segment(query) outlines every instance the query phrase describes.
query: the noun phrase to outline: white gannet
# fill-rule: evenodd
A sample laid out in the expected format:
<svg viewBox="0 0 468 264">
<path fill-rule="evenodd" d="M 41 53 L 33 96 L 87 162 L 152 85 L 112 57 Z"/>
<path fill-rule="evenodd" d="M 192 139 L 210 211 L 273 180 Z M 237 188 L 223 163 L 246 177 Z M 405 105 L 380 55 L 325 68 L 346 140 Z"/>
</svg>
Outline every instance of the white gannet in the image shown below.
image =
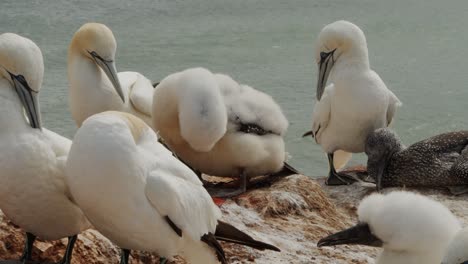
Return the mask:
<svg viewBox="0 0 468 264">
<path fill-rule="evenodd" d="M 110 111 L 94 115 L 86 120 L 76 134 L 72 145 L 67 163 L 67 176 L 71 192 L 76 201 L 96 229 L 122 248 L 121 264 L 128 264 L 128 254 L 131 249 L 158 253 L 161 257 L 183 256 L 189 263 L 225 263 L 224 252 L 216 239 L 247 245 L 261 250 L 265 249 L 278 250 L 276 247 L 257 241 L 226 223 L 220 221 L 221 213 L 193 171 L 173 156 L 162 144 L 158 143 L 156 133 L 142 121 L 136 117 L 127 113 Z"/>
<path fill-rule="evenodd" d="M 241 185 L 238 190 L 226 190 L 218 191 L 217 196 L 232 196 L 245 192 L 247 183 L 248 177 L 275 173 L 290 174 L 298 173 L 291 167 L 285 163 L 286 155 L 283 137 L 288 127 L 288 122 L 278 104 L 268 95 L 245 85 L 239 84 L 227 75 L 221 74 L 214 74 L 203 68 L 194 68 L 169 75 L 160 82 L 154 93 L 152 118 L 154 128 L 167 146 L 182 160 L 196 171 L 216 176 L 240 178 Z"/>
<path fill-rule="evenodd" d="M 153 87 L 150 81 L 138 72 L 121 72 L 117 74 L 115 63 L 116 41 L 112 32 L 108 27 L 102 24 L 94 23 L 86 23 L 74 35 L 69 48 L 68 60 L 69 99 L 72 116 L 79 127 L 87 117 L 94 114 L 110 110 L 126 112 L 131 113 L 139 117 L 151 126 L 151 110 L 153 91 Z"/>
<path fill-rule="evenodd" d="M 360 204 L 358 210 L 359 223 L 355 226 L 322 239 L 318 243 L 318 247 L 346 244 L 357 244 L 384 247 L 377 259 L 376 264 L 439 264 L 450 242 L 461 228 L 458 219 L 442 204 L 427 197 L 414 193 L 402 191 L 396 191 L 385 195 L 379 194 L 373 194 L 363 199 Z"/>
<path fill-rule="evenodd" d="M 468 228 L 465 228 L 460 231 L 457 234 L 452 240 L 449 245 L 442 260 L 442 264 L 468 264 Z"/>
<path fill-rule="evenodd" d="M 328 156 L 330 169 L 327 184 L 334 185 L 348 184 L 352 181 L 346 174 L 337 172 L 333 164 L 334 154 L 337 150 L 354 153 L 364 152 L 364 146 L 367 135 L 375 129 L 388 126 L 393 120 L 397 107 L 402 104 L 399 100 L 386 86 L 377 73 L 370 69 L 366 39 L 360 28 L 348 21 L 338 21 L 324 27 L 318 37 L 318 42 L 316 46 L 316 58 L 318 66 L 317 99 L 313 112 L 312 130 L 303 136 L 312 135 L 317 143 L 321 145 Z M 329 85 L 325 86 L 328 80 Z"/>
<path fill-rule="evenodd" d="M 73 202 L 66 184 L 64 174 L 65 164 L 71 141 L 42 127 L 37 96 L 42 83 L 44 67 L 42 54 L 39 48 L 30 40 L 12 33 L 0 34 L 0 105 L 1 109 L 0 124 L 0 209 L 17 225 L 27 232 L 26 241 L 21 261 L 24 263 L 31 259 L 32 247 L 36 236 L 48 240 L 55 240 L 68 237 L 69 241 L 64 255 L 61 264 L 70 264 L 73 248 L 78 233 L 89 227 L 89 223 L 77 205 Z"/>
</svg>

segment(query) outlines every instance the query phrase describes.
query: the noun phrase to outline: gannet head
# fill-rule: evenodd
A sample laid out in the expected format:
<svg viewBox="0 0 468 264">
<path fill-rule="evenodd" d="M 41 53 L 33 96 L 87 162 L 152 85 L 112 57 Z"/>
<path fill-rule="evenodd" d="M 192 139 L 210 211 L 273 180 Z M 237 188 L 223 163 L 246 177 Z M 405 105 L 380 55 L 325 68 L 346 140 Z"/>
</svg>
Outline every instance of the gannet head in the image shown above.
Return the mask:
<svg viewBox="0 0 468 264">
<path fill-rule="evenodd" d="M 28 39 L 12 33 L 5 33 L 0 35 L 0 76 L 9 81 L 17 93 L 27 115 L 31 127 L 41 129 L 40 111 L 37 97 L 42 84 L 44 68 L 42 53 L 38 46 L 32 41 Z"/>
<path fill-rule="evenodd" d="M 383 176 L 384 170 L 388 164 L 393 154 L 403 149 L 404 146 L 398 136 L 395 132 L 388 128 L 380 128 L 369 134 L 366 140 L 365 145 L 365 152 L 368 157 L 368 162 L 367 166 L 369 175 L 375 179 L 377 184 L 377 189 L 380 190 L 382 186 L 381 185 L 381 181 Z"/>
<path fill-rule="evenodd" d="M 468 228 L 464 228 L 453 238 L 449 245 L 447 251 L 446 249 L 445 255 L 442 261 L 442 264 L 468 264 Z"/>
<path fill-rule="evenodd" d="M 342 57 L 347 54 L 350 55 L 365 55 L 365 59 L 367 60 L 367 47 L 365 35 L 360 28 L 350 22 L 341 20 L 342 21 L 337 21 L 326 26 L 322 29 L 318 37 L 318 41 L 316 45 L 316 50 L 315 55 L 319 70 L 318 72 L 317 93 L 317 100 L 320 100 L 327 82 L 328 77 L 335 63 Z"/>
<path fill-rule="evenodd" d="M 96 63 L 104 72 L 110 80 L 121 99 L 125 102 L 125 98 L 119 81 L 115 64 L 115 57 L 117 44 L 112 31 L 105 25 L 97 23 L 86 23 L 76 32 L 72 39 L 69 51 L 70 54 L 77 53 L 85 57 L 90 59 Z"/>
<path fill-rule="evenodd" d="M 358 208 L 359 223 L 355 226 L 322 239 L 318 242 L 318 246 L 328 246 L 344 244 L 358 244 L 374 246 L 382 246 L 384 250 L 380 257 L 389 257 L 394 253 L 412 256 L 430 256 L 437 264 L 442 258 L 443 253 L 452 239 L 460 229 L 460 224 L 457 218 L 443 205 L 427 197 L 414 193 L 402 191 L 396 191 L 385 195 L 379 194 L 373 194 L 363 199 Z"/>
</svg>

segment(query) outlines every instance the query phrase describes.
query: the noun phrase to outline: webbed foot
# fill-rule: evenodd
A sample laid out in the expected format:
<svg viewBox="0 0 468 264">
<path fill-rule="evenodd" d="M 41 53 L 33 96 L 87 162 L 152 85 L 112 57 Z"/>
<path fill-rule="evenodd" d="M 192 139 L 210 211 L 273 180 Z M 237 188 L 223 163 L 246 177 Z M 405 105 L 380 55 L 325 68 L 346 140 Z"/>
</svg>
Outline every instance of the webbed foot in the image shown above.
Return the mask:
<svg viewBox="0 0 468 264">
<path fill-rule="evenodd" d="M 347 185 L 349 185 L 357 181 L 356 180 L 356 179 L 351 176 L 344 173 L 343 173 L 334 172 L 330 173 L 326 181 L 326 184 L 330 186 Z"/>
</svg>

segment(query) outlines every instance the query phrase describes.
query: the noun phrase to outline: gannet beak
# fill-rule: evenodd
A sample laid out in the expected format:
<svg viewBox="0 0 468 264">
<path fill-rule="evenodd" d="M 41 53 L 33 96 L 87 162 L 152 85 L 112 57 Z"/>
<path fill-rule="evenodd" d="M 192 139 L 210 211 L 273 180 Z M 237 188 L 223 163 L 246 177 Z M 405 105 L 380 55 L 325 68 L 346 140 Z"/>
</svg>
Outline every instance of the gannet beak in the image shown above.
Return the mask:
<svg viewBox="0 0 468 264">
<path fill-rule="evenodd" d="M 304 137 L 310 136 L 314 137 L 313 131 L 311 130 L 306 132 L 301 136 Z"/>
<path fill-rule="evenodd" d="M 334 66 L 335 60 L 333 56 L 336 49 L 335 49 L 331 51 L 327 53 L 328 52 L 321 52 L 320 55 L 321 58 L 319 64 L 319 70 L 316 93 L 317 99 L 318 100 L 320 100 L 327 82 L 328 77 L 333 66 Z"/>
<path fill-rule="evenodd" d="M 98 66 L 103 70 L 111 82 L 113 84 L 114 88 L 124 103 L 125 101 L 125 97 L 123 93 L 116 69 L 115 62 L 111 60 L 106 60 L 93 51 L 94 52 L 89 52 Z"/>
<path fill-rule="evenodd" d="M 331 235 L 320 240 L 317 244 L 318 247 L 339 245 L 348 244 L 355 244 L 371 246 L 376 247 L 382 247 L 383 243 L 379 238 L 372 234 L 372 233 L 367 223 L 360 223 L 355 226 L 350 228 Z"/>
<path fill-rule="evenodd" d="M 384 173 L 385 167 L 386 169 L 388 159 L 384 157 L 383 157 L 377 161 L 368 160 L 367 168 L 377 168 L 375 172 L 370 173 L 370 174 L 377 173 L 374 175 L 370 175 L 372 178 L 373 176 L 376 183 L 376 190 L 379 191 L 382 189 L 382 178 Z"/>
<path fill-rule="evenodd" d="M 38 92 L 31 89 L 29 85 L 25 79 L 23 75 L 15 75 L 9 72 L 8 71 L 14 84 L 15 89 L 18 95 L 27 115 L 30 124 L 32 128 L 36 128 L 41 129 L 41 125 L 39 105 L 38 106 L 37 96 Z"/>
</svg>

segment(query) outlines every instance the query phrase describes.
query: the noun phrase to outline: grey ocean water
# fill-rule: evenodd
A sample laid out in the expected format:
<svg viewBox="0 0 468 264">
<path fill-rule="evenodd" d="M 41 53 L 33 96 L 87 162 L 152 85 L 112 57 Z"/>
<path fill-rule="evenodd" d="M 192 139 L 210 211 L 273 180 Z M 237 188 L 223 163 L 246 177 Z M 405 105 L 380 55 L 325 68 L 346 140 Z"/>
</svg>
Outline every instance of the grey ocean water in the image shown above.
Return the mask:
<svg viewBox="0 0 468 264">
<path fill-rule="evenodd" d="M 292 156 L 291 163 L 308 175 L 315 176 L 325 175 L 327 168 L 326 158 L 319 147 L 309 139 L 301 139 L 302 133 L 309 129 L 315 95 L 316 69 L 314 54 L 315 37 L 324 25 L 339 19 L 349 20 L 361 27 L 367 36 L 371 65 L 380 75 L 387 85 L 405 104 L 398 112 L 394 126 L 405 142 L 410 143 L 443 131 L 468 129 L 468 71 L 466 66 L 468 55 L 468 0 L 405 0 L 387 1 L 365 0 L 360 1 L 340 0 L 196 0 L 192 1 L 172 0 L 102 0 L 98 1 L 0 0 L 0 31 L 17 33 L 29 37 L 39 45 L 45 58 L 45 77 L 40 97 L 44 126 L 71 138 L 76 129 L 68 108 L 68 91 L 66 71 L 66 59 L 68 44 L 73 34 L 83 23 L 93 21 L 105 23 L 112 29 L 118 42 L 117 67 L 119 71 L 137 71 L 156 81 L 173 72 L 196 66 L 205 66 L 213 71 L 228 73 L 235 79 L 272 95 L 283 108 L 290 122 L 286 141 L 288 150 Z M 363 154 L 353 156 L 352 164 L 365 161 Z"/>
</svg>

